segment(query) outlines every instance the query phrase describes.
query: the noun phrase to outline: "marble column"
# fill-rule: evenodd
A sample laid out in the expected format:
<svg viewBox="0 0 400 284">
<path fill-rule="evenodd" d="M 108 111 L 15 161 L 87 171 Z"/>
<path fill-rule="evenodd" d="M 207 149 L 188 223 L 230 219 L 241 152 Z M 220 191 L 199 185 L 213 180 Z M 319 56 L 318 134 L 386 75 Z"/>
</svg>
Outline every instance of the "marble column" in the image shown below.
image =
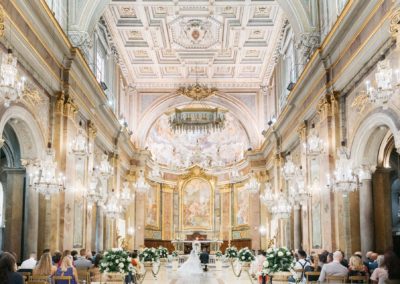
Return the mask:
<svg viewBox="0 0 400 284">
<path fill-rule="evenodd" d="M 370 169 L 362 169 L 360 172 L 361 187 L 359 191 L 360 215 L 360 228 L 361 250 L 363 255 L 368 251 L 374 251 L 374 208 L 373 203 L 372 180 L 372 173 Z"/>
<path fill-rule="evenodd" d="M 294 213 L 293 217 L 294 227 L 294 233 L 293 231 L 294 237 L 294 249 L 300 249 L 301 247 L 302 240 L 301 239 L 302 234 L 301 225 L 301 206 L 298 204 L 297 203 L 294 207 Z"/>
</svg>

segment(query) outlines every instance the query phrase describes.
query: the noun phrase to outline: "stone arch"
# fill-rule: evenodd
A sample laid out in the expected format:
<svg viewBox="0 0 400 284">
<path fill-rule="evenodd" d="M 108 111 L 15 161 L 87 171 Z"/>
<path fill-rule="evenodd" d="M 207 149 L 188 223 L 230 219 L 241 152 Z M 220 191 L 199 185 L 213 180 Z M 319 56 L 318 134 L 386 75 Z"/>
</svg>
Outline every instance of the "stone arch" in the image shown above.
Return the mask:
<svg viewBox="0 0 400 284">
<path fill-rule="evenodd" d="M 252 147 L 258 147 L 262 141 L 261 130 L 258 131 L 255 119 L 241 102 L 231 96 L 221 94 L 208 99 L 208 101 L 211 105 L 228 109 L 241 124 L 248 135 L 249 141 Z M 139 125 L 136 138 L 136 142 L 139 147 L 144 147 L 146 138 L 149 131 L 156 120 L 164 113 L 173 107 L 177 107 L 191 103 L 186 97 L 171 94 L 156 101 L 153 105 L 148 108 L 138 124 Z"/>
<path fill-rule="evenodd" d="M 13 129 L 18 139 L 20 146 L 21 155 L 21 159 L 33 159 L 42 158 L 46 144 L 42 132 L 33 115 L 29 111 L 24 108 L 20 106 L 12 106 L 7 108 L 4 112 L 0 117 L 0 134 L 2 135 L 6 124 L 9 123 Z"/>
<path fill-rule="evenodd" d="M 312 28 L 311 22 L 310 18 L 301 2 L 302 1 L 281 0 L 277 0 L 277 2 L 281 8 L 284 12 L 289 21 L 289 22 L 293 29 L 295 35 L 301 34 L 305 32 L 309 32 Z"/>
<path fill-rule="evenodd" d="M 400 149 L 400 135 L 399 131 L 400 127 L 400 118 L 393 110 L 389 109 L 384 111 L 378 109 L 366 115 L 366 118 L 358 127 L 353 137 L 350 149 L 351 149 L 351 158 L 354 167 L 359 167 L 364 165 L 373 166 L 378 165 L 380 151 L 382 144 L 389 132 L 393 134 L 394 142 L 396 149 Z"/>
</svg>

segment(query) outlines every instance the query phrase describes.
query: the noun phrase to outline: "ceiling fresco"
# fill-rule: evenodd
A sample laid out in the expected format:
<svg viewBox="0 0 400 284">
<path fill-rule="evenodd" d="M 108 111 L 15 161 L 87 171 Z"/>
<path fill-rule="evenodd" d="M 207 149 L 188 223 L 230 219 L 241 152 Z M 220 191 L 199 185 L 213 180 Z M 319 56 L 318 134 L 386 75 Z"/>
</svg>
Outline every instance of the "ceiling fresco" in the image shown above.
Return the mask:
<svg viewBox="0 0 400 284">
<path fill-rule="evenodd" d="M 205 168 L 225 167 L 243 159 L 244 151 L 248 149 L 249 145 L 249 140 L 246 132 L 238 120 L 228 113 L 226 115 L 226 125 L 223 130 L 209 133 L 174 133 L 169 126 L 167 115 L 162 115 L 153 125 L 148 134 L 146 145 L 152 154 L 153 160 L 160 164 L 169 166 L 174 169 L 182 169 L 197 164 Z"/>
</svg>

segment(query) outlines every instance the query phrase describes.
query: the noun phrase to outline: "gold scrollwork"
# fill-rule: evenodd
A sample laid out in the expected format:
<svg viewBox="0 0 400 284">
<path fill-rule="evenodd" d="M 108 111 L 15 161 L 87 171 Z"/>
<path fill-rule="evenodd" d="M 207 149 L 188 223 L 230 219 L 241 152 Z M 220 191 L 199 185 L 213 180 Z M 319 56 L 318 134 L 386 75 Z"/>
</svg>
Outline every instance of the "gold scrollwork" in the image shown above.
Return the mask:
<svg viewBox="0 0 400 284">
<path fill-rule="evenodd" d="M 361 92 L 360 94 L 355 97 L 351 105 L 352 108 L 357 110 L 360 113 L 362 113 L 365 109 L 369 102 L 369 100 L 368 96 L 365 92 Z"/>
<path fill-rule="evenodd" d="M 399 32 L 400 20 L 400 9 L 397 9 L 393 14 L 391 17 L 390 23 L 390 27 L 389 29 L 391 34 L 394 36 Z"/>
</svg>

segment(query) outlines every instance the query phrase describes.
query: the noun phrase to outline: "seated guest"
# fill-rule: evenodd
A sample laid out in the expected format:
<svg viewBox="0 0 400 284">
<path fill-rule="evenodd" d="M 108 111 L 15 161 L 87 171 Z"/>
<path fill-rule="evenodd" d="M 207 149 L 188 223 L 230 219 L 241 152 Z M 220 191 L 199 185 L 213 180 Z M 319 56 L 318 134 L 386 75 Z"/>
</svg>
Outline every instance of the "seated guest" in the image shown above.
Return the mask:
<svg viewBox="0 0 400 284">
<path fill-rule="evenodd" d="M 47 248 L 43 250 L 42 253 L 42 254 L 46 253 L 50 253 L 50 249 Z"/>
<path fill-rule="evenodd" d="M 94 262 L 94 266 L 90 269 L 91 281 L 94 282 L 101 282 L 100 263 L 103 257 L 101 254 L 96 254 L 96 256 Z"/>
<path fill-rule="evenodd" d="M 57 267 L 52 265 L 52 260 L 50 254 L 51 253 L 46 253 L 42 255 L 35 269 L 33 269 L 32 274 L 33 275 L 45 275 L 50 277 L 56 272 L 57 268 Z"/>
<path fill-rule="evenodd" d="M 326 281 L 325 280 L 326 276 L 347 276 L 348 274 L 348 269 L 345 267 L 340 263 L 342 259 L 342 253 L 339 251 L 337 251 L 333 253 L 333 261 L 324 265 L 322 268 L 320 276 L 318 280 L 320 282 Z"/>
<path fill-rule="evenodd" d="M 392 251 L 386 251 L 384 255 L 384 265 L 386 266 L 388 273 L 388 278 L 385 283 L 400 283 L 400 260 L 396 254 Z"/>
<path fill-rule="evenodd" d="M 347 259 L 345 259 L 345 255 L 343 251 L 339 250 L 340 251 L 342 255 L 342 259 L 341 264 L 346 267 L 348 268 L 349 265 Z"/>
<path fill-rule="evenodd" d="M 71 251 L 71 256 L 73 257 L 73 261 L 76 261 L 78 257 L 78 251 L 74 250 Z"/>
<path fill-rule="evenodd" d="M 36 258 L 36 253 L 31 253 L 30 256 L 30 258 L 26 260 L 21 263 L 20 269 L 34 269 L 37 263 Z"/>
<path fill-rule="evenodd" d="M 301 273 L 296 273 L 296 275 L 294 276 L 298 277 L 303 281 L 305 280 L 305 276 L 304 271 L 309 271 L 313 270 L 309 268 L 311 268 L 310 263 L 306 258 L 307 258 L 307 255 L 305 251 L 301 249 L 299 249 L 297 253 L 298 257 L 298 259 L 295 264 L 293 268 L 295 270 L 303 270 L 303 272 Z M 289 278 L 289 282 L 295 282 L 295 280 L 292 276 L 292 278 Z"/>
<path fill-rule="evenodd" d="M 321 271 L 323 267 L 327 262 L 327 258 L 328 254 L 324 253 L 322 253 L 319 255 L 318 262 L 318 266 L 316 270 L 317 271 Z"/>
<path fill-rule="evenodd" d="M 72 264 L 72 257 L 70 256 L 66 256 L 62 258 L 61 263 L 61 264 L 57 269 L 55 276 L 71 276 L 71 281 L 68 283 L 71 284 L 78 284 L 78 277 L 77 272 L 75 268 Z M 65 284 L 69 282 L 67 281 L 64 282 L 66 283 L 62 283 L 62 281 L 59 281 L 58 284 Z"/>
<path fill-rule="evenodd" d="M 377 259 L 378 266 L 373 272 L 370 278 L 374 284 L 384 284 L 386 280 L 387 278 L 388 280 L 388 272 L 384 263 L 384 257 L 383 255 L 379 255 Z"/>
<path fill-rule="evenodd" d="M 362 258 L 362 253 L 360 251 L 356 251 L 354 254 L 354 256 L 356 256 L 360 258 L 361 260 Z"/>
<path fill-rule="evenodd" d="M 54 255 L 52 257 L 52 261 L 53 265 L 56 265 L 60 262 L 62 255 L 60 251 L 55 251 Z"/>
<path fill-rule="evenodd" d="M 62 260 L 65 256 L 71 256 L 72 259 L 71 252 L 70 250 L 64 250 L 60 259 L 58 263 L 57 262 L 57 266 L 58 268 L 61 264 Z"/>
<path fill-rule="evenodd" d="M 86 249 L 81 249 L 80 251 L 80 255 L 74 262 L 74 266 L 79 269 L 91 268 L 93 265 L 91 261 L 86 258 Z"/>
<path fill-rule="evenodd" d="M 372 253 L 368 262 L 368 265 L 367 266 L 369 274 L 371 275 L 373 272 L 378 266 L 377 260 L 378 254 L 376 253 Z"/>
<path fill-rule="evenodd" d="M 367 274 L 367 269 L 360 258 L 357 256 L 352 256 L 349 261 L 349 276 L 366 276 Z M 363 282 L 362 280 L 361 283 Z M 358 282 L 353 282 L 356 283 Z"/>
<path fill-rule="evenodd" d="M 23 284 L 24 282 L 22 275 L 16 272 L 16 261 L 14 257 L 11 253 L 5 252 L 3 252 L 0 259 L 0 283 L 5 284 Z"/>
</svg>

